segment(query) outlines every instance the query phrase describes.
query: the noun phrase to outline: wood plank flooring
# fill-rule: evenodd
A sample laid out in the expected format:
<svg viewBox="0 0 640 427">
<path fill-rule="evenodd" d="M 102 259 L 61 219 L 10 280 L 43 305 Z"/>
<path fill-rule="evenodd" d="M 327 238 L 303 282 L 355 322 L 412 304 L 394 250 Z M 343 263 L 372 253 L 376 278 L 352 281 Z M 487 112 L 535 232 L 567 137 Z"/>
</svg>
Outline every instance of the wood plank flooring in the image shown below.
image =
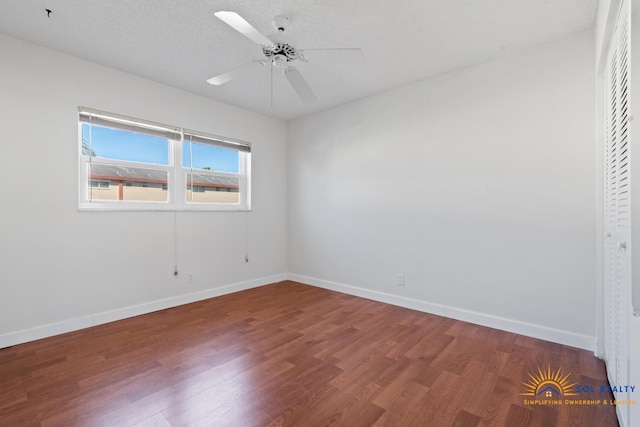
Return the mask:
<svg viewBox="0 0 640 427">
<path fill-rule="evenodd" d="M 388 426 L 472 427 L 477 426 L 618 426 L 613 405 L 524 405 L 522 382 L 530 381 L 528 374 L 549 367 L 571 374 L 572 381 L 581 385 L 608 385 L 603 363 L 586 351 L 291 282 L 283 282 L 53 337 L 0 350 L 0 426 Z M 612 395 L 597 395 L 601 399 L 613 399 Z"/>
</svg>

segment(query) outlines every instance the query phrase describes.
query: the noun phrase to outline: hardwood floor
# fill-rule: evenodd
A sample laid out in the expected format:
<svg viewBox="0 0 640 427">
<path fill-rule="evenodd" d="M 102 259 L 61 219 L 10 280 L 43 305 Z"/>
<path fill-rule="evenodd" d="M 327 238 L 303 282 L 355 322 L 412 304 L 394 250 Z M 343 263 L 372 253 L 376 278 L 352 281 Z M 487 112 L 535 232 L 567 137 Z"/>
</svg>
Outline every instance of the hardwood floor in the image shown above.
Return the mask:
<svg viewBox="0 0 640 427">
<path fill-rule="evenodd" d="M 326 426 L 511 426 L 618 426 L 613 405 L 525 405 L 525 382 L 530 381 L 529 373 L 559 369 L 578 385 L 607 385 L 604 364 L 590 352 L 295 283 L 284 282 L 190 304 L 0 350 L 0 426 Z M 610 394 L 592 393 L 560 399 L 613 399 Z"/>
</svg>

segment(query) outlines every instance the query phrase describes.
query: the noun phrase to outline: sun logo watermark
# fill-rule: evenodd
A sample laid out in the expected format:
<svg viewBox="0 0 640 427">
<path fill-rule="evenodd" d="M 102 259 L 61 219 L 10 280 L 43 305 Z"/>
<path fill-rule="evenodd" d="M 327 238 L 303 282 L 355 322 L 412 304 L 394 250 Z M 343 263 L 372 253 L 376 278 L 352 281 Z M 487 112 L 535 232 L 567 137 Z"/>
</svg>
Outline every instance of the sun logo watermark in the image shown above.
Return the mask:
<svg viewBox="0 0 640 427">
<path fill-rule="evenodd" d="M 615 385 L 603 384 L 599 386 L 591 384 L 579 385 L 570 381 L 570 374 L 563 374 L 560 368 L 552 371 L 549 364 L 545 372 L 538 367 L 537 373 L 528 373 L 528 382 L 522 382 L 524 392 L 520 393 L 523 397 L 523 405 L 545 405 L 549 406 L 564 405 L 586 406 L 607 405 L 635 405 L 637 400 L 630 398 L 635 391 L 636 385 Z M 619 396 L 615 399 L 610 398 L 611 393 Z"/>
<path fill-rule="evenodd" d="M 523 382 L 526 391 L 520 395 L 527 396 L 531 396 L 536 397 L 541 396 L 548 399 L 558 398 L 564 396 L 577 396 L 576 389 L 576 383 L 571 383 L 569 378 L 571 374 L 562 375 L 560 367 L 556 371 L 552 371 L 549 364 L 546 372 L 538 368 L 538 374 L 533 374 L 529 373 L 529 382 Z"/>
</svg>

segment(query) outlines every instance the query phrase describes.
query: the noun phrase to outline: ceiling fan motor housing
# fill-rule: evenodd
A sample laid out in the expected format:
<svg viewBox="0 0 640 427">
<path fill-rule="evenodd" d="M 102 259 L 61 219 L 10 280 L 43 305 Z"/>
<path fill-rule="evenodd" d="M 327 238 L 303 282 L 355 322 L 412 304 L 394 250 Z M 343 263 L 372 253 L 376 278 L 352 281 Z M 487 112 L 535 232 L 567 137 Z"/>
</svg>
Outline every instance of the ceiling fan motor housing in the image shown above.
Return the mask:
<svg viewBox="0 0 640 427">
<path fill-rule="evenodd" d="M 295 60 L 299 58 L 297 49 L 287 43 L 276 43 L 272 46 L 263 47 L 262 51 L 265 56 L 266 57 L 273 60 L 274 64 L 279 61 L 284 59 L 287 63 Z"/>
<path fill-rule="evenodd" d="M 283 33 L 288 27 L 289 21 L 288 17 L 282 15 L 274 17 L 273 24 L 278 31 L 278 33 L 269 35 L 268 38 L 274 43 L 269 46 L 263 46 L 262 51 L 265 57 L 271 60 L 274 65 L 278 68 L 283 68 L 286 66 L 286 62 L 291 62 L 301 58 L 298 50 L 293 46 L 296 44 L 294 40 Z"/>
</svg>

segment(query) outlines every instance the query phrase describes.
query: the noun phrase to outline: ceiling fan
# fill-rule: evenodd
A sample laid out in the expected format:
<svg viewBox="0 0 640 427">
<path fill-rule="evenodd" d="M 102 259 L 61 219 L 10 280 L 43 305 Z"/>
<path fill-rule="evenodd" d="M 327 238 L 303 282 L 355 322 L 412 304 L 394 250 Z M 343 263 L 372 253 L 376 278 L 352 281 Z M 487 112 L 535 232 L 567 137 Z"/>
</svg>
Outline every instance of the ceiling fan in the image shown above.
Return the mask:
<svg viewBox="0 0 640 427">
<path fill-rule="evenodd" d="M 215 16 L 246 37 L 261 46 L 261 52 L 263 57 L 208 79 L 207 82 L 213 85 L 221 85 L 250 73 L 256 66 L 260 67 L 269 66 L 271 77 L 271 104 L 273 104 L 273 70 L 281 71 L 291 86 L 303 103 L 313 103 L 317 98 L 305 79 L 295 66 L 296 62 L 323 61 L 332 63 L 351 64 L 357 64 L 364 61 L 364 55 L 361 49 L 357 48 L 298 49 L 295 42 L 284 34 L 289 26 L 289 18 L 284 15 L 276 16 L 272 21 L 277 33 L 267 36 L 262 34 L 236 12 L 226 11 L 215 12 Z"/>
</svg>

